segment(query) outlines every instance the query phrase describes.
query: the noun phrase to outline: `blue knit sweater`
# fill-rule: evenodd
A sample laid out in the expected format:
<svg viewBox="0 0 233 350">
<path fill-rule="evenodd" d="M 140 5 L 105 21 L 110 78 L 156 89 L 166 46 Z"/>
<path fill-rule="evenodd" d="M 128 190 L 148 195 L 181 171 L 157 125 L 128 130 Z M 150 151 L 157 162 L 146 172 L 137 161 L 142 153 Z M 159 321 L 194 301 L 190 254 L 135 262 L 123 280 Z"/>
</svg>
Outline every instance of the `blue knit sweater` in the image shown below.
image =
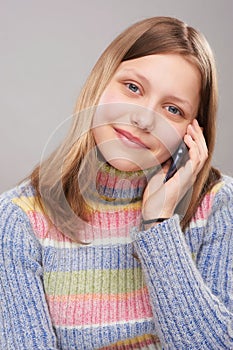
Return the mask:
<svg viewBox="0 0 233 350">
<path fill-rule="evenodd" d="M 225 176 L 205 197 L 185 232 L 181 231 L 178 214 L 146 231 L 140 231 L 138 221 L 132 217 L 137 210 L 136 200 L 130 202 L 131 207 L 128 214 L 124 208 L 107 200 L 105 209 L 101 208 L 101 223 L 95 223 L 94 238 L 92 243 L 84 246 L 73 242 L 54 229 L 49 232 L 46 228 L 46 221 L 39 209 L 34 206 L 34 191 L 29 182 L 3 194 L 0 199 L 0 349 L 9 350 L 45 350 L 60 349 L 65 350 L 112 349 L 177 349 L 181 350 L 202 349 L 233 349 L 233 179 Z M 134 224 L 129 234 L 128 228 L 119 230 L 119 221 L 123 212 L 125 221 L 128 215 Z M 108 218 L 111 211 L 110 234 L 113 227 L 112 237 L 100 228 L 102 219 Z M 124 195 L 127 191 L 124 183 Z M 134 252 L 139 257 L 135 260 Z"/>
</svg>

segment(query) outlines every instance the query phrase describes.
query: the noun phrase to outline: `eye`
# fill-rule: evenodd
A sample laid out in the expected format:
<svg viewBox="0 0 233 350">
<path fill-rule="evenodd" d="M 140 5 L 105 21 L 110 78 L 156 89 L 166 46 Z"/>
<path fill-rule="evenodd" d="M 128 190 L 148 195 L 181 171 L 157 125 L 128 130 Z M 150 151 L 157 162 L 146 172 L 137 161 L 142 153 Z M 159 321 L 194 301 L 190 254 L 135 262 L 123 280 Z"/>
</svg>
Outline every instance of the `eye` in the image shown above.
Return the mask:
<svg viewBox="0 0 233 350">
<path fill-rule="evenodd" d="M 128 83 L 125 85 L 129 88 L 128 89 L 135 93 L 140 94 L 140 90 L 139 90 L 138 86 L 133 83 Z"/>
<path fill-rule="evenodd" d="M 182 115 L 182 113 L 177 107 L 173 106 L 168 106 L 166 107 L 165 107 L 168 111 L 169 112 L 175 115 Z"/>
</svg>

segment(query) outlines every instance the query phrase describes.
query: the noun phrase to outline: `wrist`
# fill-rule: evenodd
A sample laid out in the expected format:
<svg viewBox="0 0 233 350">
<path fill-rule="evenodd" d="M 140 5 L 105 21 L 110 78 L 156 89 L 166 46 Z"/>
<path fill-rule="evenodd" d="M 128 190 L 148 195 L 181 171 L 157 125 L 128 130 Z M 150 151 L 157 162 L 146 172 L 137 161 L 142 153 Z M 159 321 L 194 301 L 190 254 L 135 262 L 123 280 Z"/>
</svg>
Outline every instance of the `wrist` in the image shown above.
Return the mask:
<svg viewBox="0 0 233 350">
<path fill-rule="evenodd" d="M 149 229 L 149 228 L 158 224 L 169 219 L 171 217 L 158 217 L 160 218 L 147 219 L 149 220 L 142 219 L 142 229 Z"/>
<path fill-rule="evenodd" d="M 161 219 L 165 218 L 169 218 L 174 215 L 174 211 L 173 209 L 171 210 L 164 210 L 160 212 L 158 211 L 148 212 L 144 210 L 142 213 L 142 220 L 144 221 Z"/>
</svg>

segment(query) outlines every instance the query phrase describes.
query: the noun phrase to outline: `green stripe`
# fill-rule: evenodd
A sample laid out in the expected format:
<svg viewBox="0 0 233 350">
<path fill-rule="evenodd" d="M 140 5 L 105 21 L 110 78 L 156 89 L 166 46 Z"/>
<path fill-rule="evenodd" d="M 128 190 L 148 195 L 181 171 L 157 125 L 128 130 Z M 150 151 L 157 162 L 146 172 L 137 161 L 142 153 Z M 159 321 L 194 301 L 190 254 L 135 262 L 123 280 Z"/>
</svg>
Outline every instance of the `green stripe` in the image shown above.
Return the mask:
<svg viewBox="0 0 233 350">
<path fill-rule="evenodd" d="M 86 270 L 70 272 L 48 272 L 44 274 L 44 279 L 45 291 L 47 295 L 89 294 L 95 294 L 99 293 L 104 294 L 112 294 L 127 293 L 139 290 L 145 286 L 143 279 L 141 268 L 136 269 L 118 270 Z"/>
</svg>

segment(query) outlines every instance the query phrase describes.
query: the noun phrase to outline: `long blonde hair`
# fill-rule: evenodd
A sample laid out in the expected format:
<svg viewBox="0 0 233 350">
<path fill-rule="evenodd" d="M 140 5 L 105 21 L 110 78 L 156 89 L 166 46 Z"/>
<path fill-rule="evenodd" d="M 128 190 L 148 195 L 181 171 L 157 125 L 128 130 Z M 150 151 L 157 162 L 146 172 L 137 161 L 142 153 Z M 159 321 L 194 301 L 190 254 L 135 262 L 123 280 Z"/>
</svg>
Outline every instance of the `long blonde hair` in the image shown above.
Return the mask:
<svg viewBox="0 0 233 350">
<path fill-rule="evenodd" d="M 183 228 L 187 226 L 203 196 L 220 177 L 219 172 L 210 166 L 214 148 L 216 127 L 217 95 L 216 69 L 213 55 L 208 43 L 202 34 L 177 19 L 169 17 L 154 17 L 146 19 L 134 24 L 121 33 L 106 49 L 100 57 L 90 74 L 77 101 L 74 113 L 73 123 L 70 130 L 62 144 L 54 151 L 50 157 L 35 168 L 30 177 L 32 184 L 36 191 L 38 201 L 41 207 L 64 233 L 74 240 L 79 241 L 77 230 L 77 222 L 71 213 L 75 213 L 75 217 L 85 220 L 84 200 L 79 187 L 78 177 L 87 153 L 91 151 L 95 144 L 91 130 L 91 126 L 93 114 L 93 107 L 97 105 L 100 97 L 122 61 L 133 59 L 153 54 L 166 53 L 177 53 L 190 59 L 198 68 L 201 74 L 201 95 L 198 116 L 198 121 L 204 130 L 204 134 L 208 149 L 209 155 L 204 167 L 200 172 L 193 187 L 192 197 L 187 211 L 181 223 Z M 72 211 L 67 211 L 67 207 L 71 207 Z"/>
</svg>

